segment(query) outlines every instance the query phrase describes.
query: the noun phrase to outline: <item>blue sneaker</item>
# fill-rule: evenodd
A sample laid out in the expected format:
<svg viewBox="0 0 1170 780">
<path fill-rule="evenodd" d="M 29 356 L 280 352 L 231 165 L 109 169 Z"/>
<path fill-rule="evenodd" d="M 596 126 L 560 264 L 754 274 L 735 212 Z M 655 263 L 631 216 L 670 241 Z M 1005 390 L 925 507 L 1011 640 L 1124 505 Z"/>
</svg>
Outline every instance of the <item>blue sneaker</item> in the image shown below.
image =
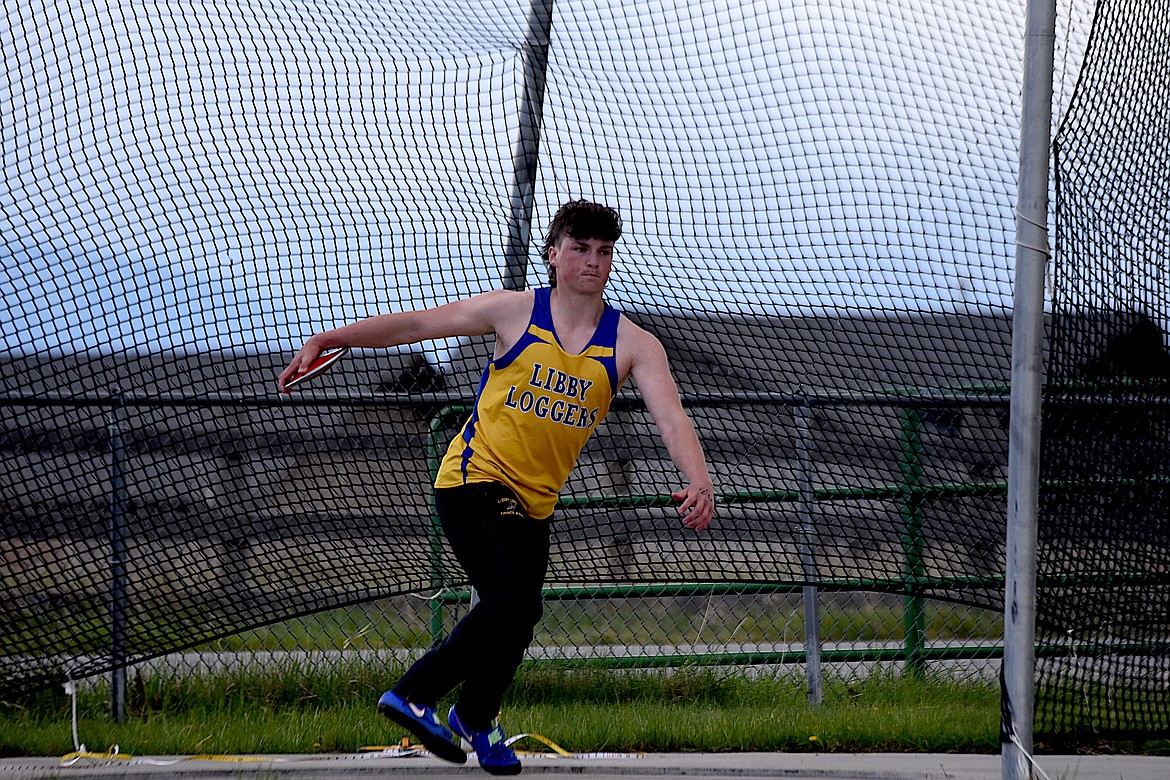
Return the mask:
<svg viewBox="0 0 1170 780">
<path fill-rule="evenodd" d="M 459 719 L 453 705 L 448 714 L 448 723 L 455 734 L 470 742 L 482 768 L 489 773 L 495 775 L 515 775 L 521 772 L 522 766 L 512 749 L 507 745 L 503 729 L 496 723 L 489 731 L 473 731 L 465 727 Z"/>
<path fill-rule="evenodd" d="M 387 691 L 380 699 L 377 706 L 378 712 L 411 732 L 423 745 L 429 751 L 436 756 L 447 761 L 459 764 L 465 764 L 468 757 L 450 730 L 442 724 L 433 708 L 418 705 L 405 700 L 391 691 Z"/>
</svg>

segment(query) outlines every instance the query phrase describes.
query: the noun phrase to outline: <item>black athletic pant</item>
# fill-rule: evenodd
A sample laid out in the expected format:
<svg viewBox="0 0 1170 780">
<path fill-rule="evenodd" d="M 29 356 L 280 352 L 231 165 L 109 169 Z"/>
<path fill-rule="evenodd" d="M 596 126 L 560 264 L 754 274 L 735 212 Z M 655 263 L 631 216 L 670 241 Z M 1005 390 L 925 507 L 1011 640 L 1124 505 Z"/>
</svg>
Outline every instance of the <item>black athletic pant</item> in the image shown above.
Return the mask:
<svg viewBox="0 0 1170 780">
<path fill-rule="evenodd" d="M 393 690 L 400 697 L 429 707 L 462 683 L 456 705 L 461 720 L 470 730 L 487 730 L 499 712 L 501 700 L 533 638 L 534 629 L 543 612 L 541 593 L 549 557 L 551 519 L 536 520 L 526 515 L 512 491 L 499 483 L 473 483 L 459 487 L 435 489 L 436 507 L 444 533 L 480 600 L 457 624 L 451 634 L 412 665 Z"/>
</svg>

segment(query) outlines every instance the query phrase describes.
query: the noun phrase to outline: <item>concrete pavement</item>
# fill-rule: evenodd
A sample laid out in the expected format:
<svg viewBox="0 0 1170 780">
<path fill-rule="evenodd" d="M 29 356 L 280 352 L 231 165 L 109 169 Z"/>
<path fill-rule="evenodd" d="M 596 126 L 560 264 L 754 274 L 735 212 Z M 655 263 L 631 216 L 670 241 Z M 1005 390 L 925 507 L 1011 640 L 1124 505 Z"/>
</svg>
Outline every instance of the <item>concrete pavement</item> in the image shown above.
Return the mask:
<svg viewBox="0 0 1170 780">
<path fill-rule="evenodd" d="M 774 778 L 832 780 L 1002 780 L 1002 764 L 999 755 L 945 754 L 739 753 L 675 753 L 637 755 L 607 754 L 566 758 L 553 754 L 525 755 L 523 776 L 548 775 L 573 775 L 599 780 L 628 780 L 641 776 L 659 778 L 737 778 L 743 780 Z M 124 777 L 136 780 L 251 780 L 335 780 L 373 777 L 471 780 L 490 777 L 473 762 L 459 767 L 426 755 L 398 756 L 387 751 L 355 754 L 197 757 L 171 756 L 100 758 L 83 758 L 70 763 L 58 758 L 0 758 L 0 777 L 4 780 L 42 780 L 50 778 L 82 780 Z M 1036 757 L 1039 770 L 1034 777 L 1052 780 L 1170 780 L 1170 758 L 1141 756 L 1047 756 Z"/>
</svg>

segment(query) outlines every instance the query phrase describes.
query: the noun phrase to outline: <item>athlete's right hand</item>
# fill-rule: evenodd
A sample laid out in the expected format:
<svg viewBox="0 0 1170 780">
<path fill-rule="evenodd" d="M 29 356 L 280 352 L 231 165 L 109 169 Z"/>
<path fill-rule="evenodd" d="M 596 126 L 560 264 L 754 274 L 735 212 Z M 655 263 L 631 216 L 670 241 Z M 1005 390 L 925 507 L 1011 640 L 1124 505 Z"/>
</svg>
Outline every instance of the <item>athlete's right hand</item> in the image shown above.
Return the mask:
<svg viewBox="0 0 1170 780">
<path fill-rule="evenodd" d="M 287 395 L 291 392 L 286 386 L 286 382 L 292 377 L 301 372 L 319 356 L 323 350 L 317 341 L 317 337 L 313 336 L 300 348 L 289 364 L 278 377 L 278 391 Z"/>
<path fill-rule="evenodd" d="M 671 494 L 673 499 L 680 502 L 678 512 L 683 518 L 684 525 L 696 531 L 705 530 L 710 524 L 712 520 L 715 506 L 713 485 L 708 481 L 700 483 L 692 483 L 680 491 L 676 491 Z"/>
</svg>

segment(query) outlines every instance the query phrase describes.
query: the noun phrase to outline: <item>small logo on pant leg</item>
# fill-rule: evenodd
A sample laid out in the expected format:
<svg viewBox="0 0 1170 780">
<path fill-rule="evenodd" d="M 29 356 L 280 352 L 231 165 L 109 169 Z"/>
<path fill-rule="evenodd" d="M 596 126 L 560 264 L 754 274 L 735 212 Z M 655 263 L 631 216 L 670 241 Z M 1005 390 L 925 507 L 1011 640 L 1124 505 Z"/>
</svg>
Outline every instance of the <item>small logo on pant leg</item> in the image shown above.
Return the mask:
<svg viewBox="0 0 1170 780">
<path fill-rule="evenodd" d="M 497 500 L 498 512 L 499 516 L 511 516 L 519 519 L 523 519 L 527 517 L 518 500 L 509 496 L 501 497 Z"/>
</svg>

